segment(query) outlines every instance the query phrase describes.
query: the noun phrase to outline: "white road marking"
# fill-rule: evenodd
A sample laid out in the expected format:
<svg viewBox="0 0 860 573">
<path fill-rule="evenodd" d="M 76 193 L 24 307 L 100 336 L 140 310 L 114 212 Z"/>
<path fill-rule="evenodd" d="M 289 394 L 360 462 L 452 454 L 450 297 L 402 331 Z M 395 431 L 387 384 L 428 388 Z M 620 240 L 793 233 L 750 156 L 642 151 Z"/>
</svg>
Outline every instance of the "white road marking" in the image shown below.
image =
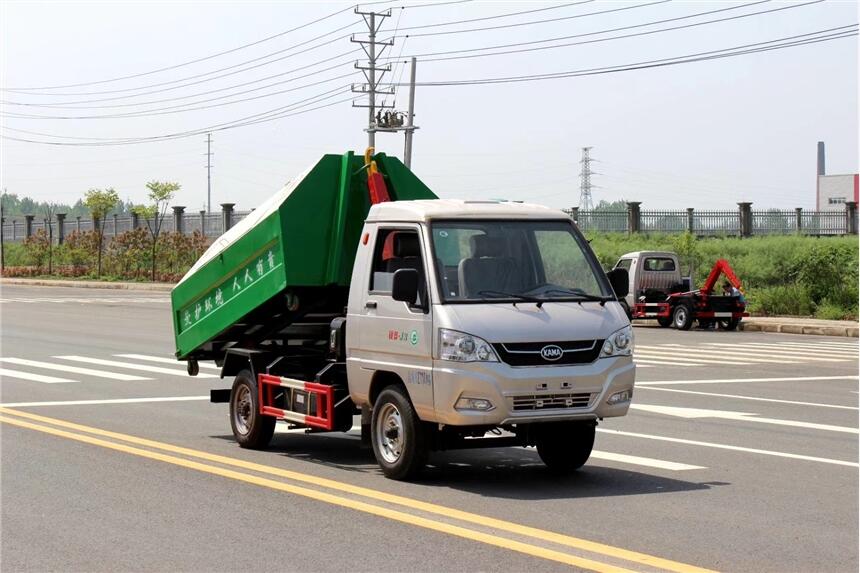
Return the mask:
<svg viewBox="0 0 860 573">
<path fill-rule="evenodd" d="M 756 413 L 752 413 L 718 410 L 681 407 L 644 404 L 630 404 L 631 409 L 690 419 L 713 418 L 737 421 L 752 422 L 809 429 L 856 434 L 860 434 L 860 429 L 849 427 L 789 420 L 760 417 Z"/>
<path fill-rule="evenodd" d="M 703 469 L 707 469 L 706 467 L 668 461 L 652 458 L 636 456 L 600 451 L 592 451 L 590 458 L 603 460 L 648 467 L 673 471 L 681 471 Z"/>
<path fill-rule="evenodd" d="M 59 304 L 70 303 L 90 304 L 94 303 L 98 304 L 121 303 L 170 303 L 170 297 L 111 297 L 89 298 L 64 297 L 62 298 L 49 298 L 43 297 L 41 298 L 0 298 L 0 303 L 55 303 Z"/>
<path fill-rule="evenodd" d="M 707 350 L 712 353 L 738 356 L 738 353 L 750 353 L 754 351 L 763 353 L 771 357 L 783 357 L 789 360 L 793 359 L 808 362 L 841 362 L 855 359 L 851 357 L 828 357 L 820 355 L 814 356 L 799 354 L 799 350 L 789 350 L 791 349 L 780 350 L 776 348 L 766 347 L 756 347 L 750 344 L 745 349 L 736 347 L 735 345 L 719 343 L 708 343 L 715 346 L 726 347 L 730 347 L 734 350 Z"/>
<path fill-rule="evenodd" d="M 679 362 L 672 360 L 671 361 L 655 359 L 650 360 L 646 358 L 639 358 L 637 353 L 634 350 L 634 362 L 637 364 L 641 364 L 657 366 L 682 366 L 691 367 L 702 366 L 702 364 L 698 364 L 685 362 Z"/>
<path fill-rule="evenodd" d="M 747 396 L 705 392 L 667 388 L 663 388 L 655 386 L 643 386 L 637 385 L 637 389 L 652 390 L 677 393 L 737 399 L 799 405 L 839 409 L 858 410 L 858 407 L 798 401 L 785 400 Z"/>
<path fill-rule="evenodd" d="M 0 362 L 3 362 L 20 366 L 26 366 L 43 369 L 52 370 L 101 378 L 123 381 L 136 381 L 151 380 L 151 378 L 119 373 L 109 372 L 104 371 L 57 364 L 18 358 L 0 357 Z"/>
<path fill-rule="evenodd" d="M 32 407 L 55 406 L 86 405 L 123 404 L 161 402 L 198 401 L 209 400 L 210 396 L 181 396 L 177 397 L 162 397 L 140 398 L 118 399 L 86 400 L 58 401 L 30 402 L 6 403 L 0 403 L 0 407 Z"/>
<path fill-rule="evenodd" d="M 599 428 L 596 431 L 608 434 L 676 443 L 742 452 L 815 462 L 856 468 L 860 468 L 860 464 L 856 462 L 781 452 L 723 444 L 663 436 L 646 434 Z"/>
<path fill-rule="evenodd" d="M 684 380 L 672 380 L 635 382 L 637 387 L 659 385 L 679 385 L 702 384 L 746 383 L 761 382 L 807 381 L 848 380 L 857 380 L 860 376 L 852 375 L 845 375 L 843 376 L 819 376 L 797 377 L 742 378 L 714 379 Z"/>
<path fill-rule="evenodd" d="M 859 355 L 856 350 L 846 349 L 836 349 L 829 347 L 818 347 L 800 346 L 784 344 L 758 343 L 745 343 L 738 348 L 743 349 L 759 351 L 761 349 L 768 351 L 774 351 L 786 353 L 793 353 L 799 357 L 805 357 L 809 353 L 815 356 L 834 357 L 855 358 Z M 707 343 L 707 345 L 720 347 L 733 346 L 726 343 Z"/>
<path fill-rule="evenodd" d="M 824 342 L 800 342 L 788 340 L 784 340 L 777 343 L 769 343 L 771 344 L 775 344 L 783 346 L 796 346 L 812 348 L 828 348 L 852 350 L 856 351 L 860 348 L 860 344 L 857 342 L 832 342 L 828 341 Z"/>
<path fill-rule="evenodd" d="M 594 450 L 593 450 L 590 457 L 593 459 L 599 459 L 609 461 L 613 461 L 621 463 L 673 471 L 682 471 L 704 469 L 708 469 L 704 466 L 700 466 L 645 457 Z M 278 425 L 275 431 L 276 434 L 306 434 L 306 428 L 294 428 L 290 429 L 282 425 Z M 357 438 L 360 434 L 360 426 L 355 425 L 346 433 Z"/>
<path fill-rule="evenodd" d="M 179 366 L 181 365 L 178 360 L 166 357 L 146 355 L 136 354 L 116 354 L 113 356 L 118 357 L 155 362 Z M 221 368 L 214 364 L 199 362 L 199 367 L 202 368 L 218 370 L 220 372 Z"/>
<path fill-rule="evenodd" d="M 70 355 L 72 356 L 54 356 L 54 358 L 97 365 L 130 369 L 185 377 L 190 378 L 185 370 L 173 369 L 109 360 L 100 359 L 82 356 Z M 200 373 L 196 378 L 218 378 L 218 376 L 211 374 Z"/>
<path fill-rule="evenodd" d="M 716 350 L 685 346 L 678 344 L 671 347 L 665 347 L 661 350 L 651 350 L 652 347 L 647 347 L 637 346 L 634 350 L 634 354 L 646 353 L 654 355 L 657 354 L 678 357 L 678 353 L 683 349 L 685 355 L 680 359 L 695 361 L 710 362 L 720 364 L 726 364 L 747 365 L 757 363 L 775 363 L 779 364 L 790 363 L 798 363 L 802 358 L 796 355 L 791 359 L 778 359 L 755 356 L 749 356 L 742 352 Z M 701 359 L 696 356 L 700 355 L 716 359 L 716 360 Z M 690 356 L 692 350 L 696 355 Z M 719 358 L 723 356 L 727 359 Z"/>
<path fill-rule="evenodd" d="M 78 381 L 42 375 L 8 369 L 0 367 L 0 378 L 5 377 L 15 378 L 49 384 L 62 383 L 73 383 Z"/>
<path fill-rule="evenodd" d="M 669 361 L 676 359 L 691 363 L 727 365 L 745 365 L 750 363 L 746 362 L 725 359 L 699 358 L 698 355 L 692 356 L 686 351 L 684 356 L 679 357 L 677 353 L 669 350 L 663 351 L 642 350 L 636 349 L 634 355 L 658 361 L 662 360 Z"/>
</svg>

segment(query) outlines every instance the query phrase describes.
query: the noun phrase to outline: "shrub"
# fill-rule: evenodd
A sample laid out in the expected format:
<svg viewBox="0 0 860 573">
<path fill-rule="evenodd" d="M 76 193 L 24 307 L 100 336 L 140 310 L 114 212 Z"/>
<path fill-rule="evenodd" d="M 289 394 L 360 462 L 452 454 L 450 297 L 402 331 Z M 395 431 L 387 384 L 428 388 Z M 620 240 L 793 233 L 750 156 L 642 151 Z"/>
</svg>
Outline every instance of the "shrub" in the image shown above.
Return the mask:
<svg viewBox="0 0 860 573">
<path fill-rule="evenodd" d="M 31 236 L 26 238 L 23 244 L 26 255 L 27 263 L 36 267 L 40 268 L 44 266 L 48 257 L 50 245 L 48 236 L 44 229 L 37 229 Z"/>
</svg>

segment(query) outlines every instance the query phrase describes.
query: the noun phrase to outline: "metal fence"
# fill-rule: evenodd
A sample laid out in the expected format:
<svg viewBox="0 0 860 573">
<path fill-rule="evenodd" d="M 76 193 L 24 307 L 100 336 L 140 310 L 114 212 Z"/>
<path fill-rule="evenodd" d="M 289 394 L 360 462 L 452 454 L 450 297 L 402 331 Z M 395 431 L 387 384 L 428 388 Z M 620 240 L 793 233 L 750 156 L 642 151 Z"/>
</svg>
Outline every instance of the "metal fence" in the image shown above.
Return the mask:
<svg viewBox="0 0 860 573">
<path fill-rule="evenodd" d="M 791 210 L 770 209 L 766 210 L 751 210 L 751 203 L 740 203 L 738 210 L 697 210 L 690 208 L 683 210 L 642 210 L 638 202 L 630 202 L 626 211 L 585 211 L 574 208 L 567 211 L 576 222 L 579 228 L 586 232 L 663 233 L 678 233 L 689 232 L 698 236 L 790 235 L 794 234 L 820 236 L 858 234 L 858 215 L 855 203 L 845 203 L 845 210 L 808 211 L 798 208 Z"/>
<path fill-rule="evenodd" d="M 201 232 L 208 238 L 217 238 L 226 230 L 225 223 L 226 219 L 223 212 L 203 213 L 182 213 L 181 231 L 186 234 Z M 109 239 L 138 227 L 146 229 L 148 224 L 146 219 L 129 216 L 109 216 L 102 222 L 105 238 Z M 27 237 L 27 221 L 24 217 L 5 218 L 3 225 L 3 240 L 10 242 L 21 242 Z M 74 232 L 88 232 L 94 229 L 93 220 L 81 218 L 66 219 L 62 223 L 62 235 L 67 236 Z M 35 234 L 43 230 L 53 235 L 55 241 L 60 240 L 60 225 L 56 219 L 51 222 L 49 230 L 45 218 L 32 220 L 30 224 L 30 234 Z M 164 217 L 161 228 L 162 232 L 171 232 L 177 230 L 174 214 L 169 214 Z M 244 218 L 250 211 L 230 212 L 228 225 L 231 226 Z M 153 220 L 149 224 L 154 224 Z"/>
</svg>

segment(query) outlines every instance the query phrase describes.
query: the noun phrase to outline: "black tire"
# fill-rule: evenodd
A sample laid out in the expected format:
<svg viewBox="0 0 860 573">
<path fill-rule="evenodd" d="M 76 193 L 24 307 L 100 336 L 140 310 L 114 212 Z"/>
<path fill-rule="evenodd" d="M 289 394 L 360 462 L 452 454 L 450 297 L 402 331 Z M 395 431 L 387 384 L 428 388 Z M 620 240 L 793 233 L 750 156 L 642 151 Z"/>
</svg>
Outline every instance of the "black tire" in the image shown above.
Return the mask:
<svg viewBox="0 0 860 573">
<path fill-rule="evenodd" d="M 740 320 L 739 318 L 734 318 L 730 319 L 718 320 L 718 325 L 721 330 L 729 331 L 733 331 L 737 330 Z"/>
<path fill-rule="evenodd" d="M 672 318 L 670 317 L 657 317 L 657 321 L 660 327 L 665 328 L 669 328 L 672 324 Z"/>
<path fill-rule="evenodd" d="M 541 459 L 548 468 L 554 472 L 561 473 L 569 473 L 578 469 L 584 465 L 590 457 L 594 443 L 596 423 L 591 422 L 585 423 L 562 423 L 540 424 L 540 432 L 536 440 L 537 451 Z"/>
<path fill-rule="evenodd" d="M 371 428 L 371 441 L 376 459 L 385 476 L 395 480 L 405 480 L 415 476 L 425 467 L 429 454 L 429 447 L 427 433 L 412 404 L 404 388 L 395 385 L 384 388 L 373 405 Z"/>
<path fill-rule="evenodd" d="M 692 309 L 687 303 L 681 303 L 674 308 L 672 316 L 672 323 L 678 330 L 688 330 L 692 327 L 694 320 Z"/>
<path fill-rule="evenodd" d="M 235 438 L 241 448 L 256 449 L 263 449 L 268 446 L 273 436 L 276 422 L 276 418 L 260 414 L 257 387 L 252 374 L 249 370 L 242 370 L 237 375 L 233 384 L 230 399 L 230 417 L 231 427 Z"/>
</svg>

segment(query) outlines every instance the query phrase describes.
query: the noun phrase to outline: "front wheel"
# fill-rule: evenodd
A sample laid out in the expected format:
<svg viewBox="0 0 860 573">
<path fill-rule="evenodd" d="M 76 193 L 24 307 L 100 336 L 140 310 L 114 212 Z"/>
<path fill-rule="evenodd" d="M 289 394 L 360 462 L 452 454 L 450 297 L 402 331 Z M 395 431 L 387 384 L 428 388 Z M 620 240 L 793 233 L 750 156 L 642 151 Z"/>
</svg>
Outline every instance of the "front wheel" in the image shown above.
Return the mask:
<svg viewBox="0 0 860 573">
<path fill-rule="evenodd" d="M 541 459 L 550 470 L 561 473 L 568 473 L 576 470 L 583 466 L 589 458 L 593 448 L 596 424 L 592 422 L 585 423 L 566 424 L 562 423 L 542 425 L 536 444 L 538 453 Z"/>
<path fill-rule="evenodd" d="M 414 476 L 422 470 L 426 463 L 429 453 L 426 432 L 404 388 L 397 386 L 390 386 L 381 392 L 373 407 L 371 427 L 371 441 L 376 459 L 385 476 L 397 480 L 404 480 Z"/>
<path fill-rule="evenodd" d="M 273 436 L 276 422 L 274 417 L 261 415 L 258 400 L 257 387 L 252 374 L 249 370 L 242 370 L 237 374 L 232 387 L 230 402 L 230 418 L 233 434 L 240 447 L 251 449 L 262 449 L 267 447 Z"/>
</svg>

